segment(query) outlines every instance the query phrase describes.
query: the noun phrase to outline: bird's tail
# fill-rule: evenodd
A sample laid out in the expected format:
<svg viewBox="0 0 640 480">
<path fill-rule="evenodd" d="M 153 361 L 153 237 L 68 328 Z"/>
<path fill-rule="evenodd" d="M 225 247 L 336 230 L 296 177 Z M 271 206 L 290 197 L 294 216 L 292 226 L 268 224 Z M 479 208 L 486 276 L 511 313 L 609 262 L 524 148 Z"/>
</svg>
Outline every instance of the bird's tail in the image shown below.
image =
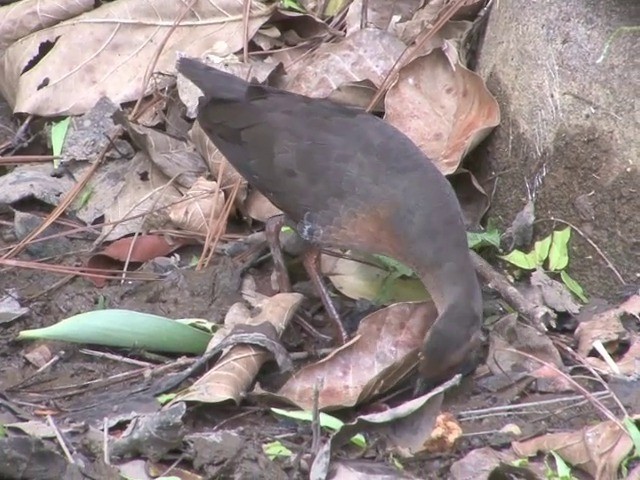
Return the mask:
<svg viewBox="0 0 640 480">
<path fill-rule="evenodd" d="M 207 99 L 234 100 L 240 100 L 246 96 L 249 83 L 233 75 L 211 67 L 195 59 L 186 57 L 180 57 L 177 62 L 177 70 L 197 86 L 204 94 Z"/>
</svg>

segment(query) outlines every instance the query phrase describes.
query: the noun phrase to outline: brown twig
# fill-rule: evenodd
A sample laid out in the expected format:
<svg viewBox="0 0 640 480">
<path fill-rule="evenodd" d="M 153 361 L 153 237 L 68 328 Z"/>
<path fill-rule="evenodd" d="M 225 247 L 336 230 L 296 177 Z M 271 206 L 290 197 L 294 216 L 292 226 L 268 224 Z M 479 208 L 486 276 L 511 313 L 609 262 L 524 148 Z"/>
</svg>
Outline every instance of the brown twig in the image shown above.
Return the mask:
<svg viewBox="0 0 640 480">
<path fill-rule="evenodd" d="M 487 284 L 491 288 L 497 291 L 509 304 L 517 312 L 525 317 L 531 324 L 535 328 L 543 332 L 547 330 L 546 325 L 552 325 L 557 317 L 554 311 L 543 305 L 537 305 L 527 299 L 501 274 L 493 268 L 490 264 L 474 251 L 470 251 L 471 258 L 475 268 L 479 275 Z"/>
</svg>

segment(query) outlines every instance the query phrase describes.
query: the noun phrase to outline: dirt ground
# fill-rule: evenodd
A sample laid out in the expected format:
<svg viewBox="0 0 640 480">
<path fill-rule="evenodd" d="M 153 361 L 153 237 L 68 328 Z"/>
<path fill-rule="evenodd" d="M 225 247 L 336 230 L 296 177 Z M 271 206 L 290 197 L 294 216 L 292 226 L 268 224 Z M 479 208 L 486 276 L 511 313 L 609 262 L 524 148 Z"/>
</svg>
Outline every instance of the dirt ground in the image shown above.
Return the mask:
<svg viewBox="0 0 640 480">
<path fill-rule="evenodd" d="M 176 269 L 160 281 L 113 283 L 104 288 L 97 288 L 82 278 L 73 278 L 60 282 L 62 276 L 35 270 L 5 268 L 0 277 L 0 291 L 13 293 L 30 310 L 26 316 L 3 326 L 0 369 L 1 413 L 0 421 L 5 424 L 53 413 L 59 425 L 69 429 L 67 438 L 87 462 L 95 462 L 96 471 L 106 468 L 90 446 L 89 433 L 101 425 L 106 416 L 122 420 L 111 427 L 116 432 L 131 416 L 158 411 L 159 405 L 153 398 L 153 388 L 157 380 L 142 373 L 137 367 L 123 362 L 121 356 L 154 364 L 171 363 L 177 358 L 101 348 L 95 350 L 116 354 L 116 360 L 83 354 L 87 346 L 55 342 L 22 342 L 14 340 L 20 330 L 45 326 L 77 313 L 95 309 L 97 305 L 114 306 L 179 318 L 190 317 L 220 321 L 225 312 L 239 297 L 239 275 L 232 260 L 221 255 L 211 266 L 201 271 L 190 268 Z M 451 451 L 401 460 L 406 473 L 422 478 L 446 478 L 452 463 L 474 449 L 490 446 L 496 449 L 508 448 L 514 438 L 504 426 L 519 425 L 521 439 L 564 430 L 575 430 L 598 420 L 599 415 L 590 402 L 545 405 L 545 401 L 560 397 L 557 393 L 544 393 L 544 385 L 527 378 L 514 381 L 489 375 L 486 367 L 480 366 L 474 375 L 465 378 L 460 386 L 447 393 L 444 409 L 460 416 L 464 435 Z M 240 405 L 191 407 L 183 419 L 188 433 L 215 432 L 222 436 L 208 459 L 198 459 L 193 446 L 176 449 L 170 457 L 164 457 L 161 464 L 167 466 L 171 458 L 183 460 L 185 467 L 196 464 L 212 478 L 307 478 L 312 435 L 311 426 L 276 419 L 269 414 L 267 405 L 249 397 Z M 335 453 L 336 458 L 371 461 L 388 466 L 392 459 L 375 439 L 365 453 L 346 447 Z M 261 446 L 275 438 L 294 451 L 294 457 L 285 461 L 269 461 Z M 59 359 L 41 372 L 24 356 L 43 345 Z M 285 343 L 293 350 L 309 347 L 311 340 L 295 325 L 285 334 Z M 380 406 L 398 404 L 409 398 L 410 390 L 405 389 L 365 408 L 374 410 Z M 268 279 L 270 263 L 266 262 L 250 271 Z M 523 408 L 482 414 L 488 409 L 524 404 Z M 349 420 L 363 409 L 338 412 L 339 417 Z M 632 393 L 618 392 L 624 403 L 637 403 Z M 270 380 L 268 370 L 257 379 L 268 386 Z M 108 469 L 96 478 L 113 478 Z M 180 370 L 180 365 L 175 363 L 165 373 Z M 3 238 L 8 238 L 9 227 L 2 225 Z M 612 399 L 604 399 L 605 404 L 615 409 Z M 487 304 L 490 309 L 494 299 L 489 294 Z M 592 391 L 598 388 L 587 384 Z"/>
</svg>

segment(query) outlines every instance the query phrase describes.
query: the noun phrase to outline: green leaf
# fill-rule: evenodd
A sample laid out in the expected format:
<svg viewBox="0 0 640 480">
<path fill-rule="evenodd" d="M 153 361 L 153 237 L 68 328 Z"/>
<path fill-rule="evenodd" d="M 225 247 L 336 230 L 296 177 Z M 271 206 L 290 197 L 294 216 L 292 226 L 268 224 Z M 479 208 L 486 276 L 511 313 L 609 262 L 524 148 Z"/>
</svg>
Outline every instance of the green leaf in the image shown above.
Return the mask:
<svg viewBox="0 0 640 480">
<path fill-rule="evenodd" d="M 556 466 L 556 478 L 559 480 L 572 480 L 571 469 L 567 464 L 562 457 L 552 450 L 550 452 L 553 456 L 555 460 Z"/>
<path fill-rule="evenodd" d="M 568 244 L 571 234 L 571 227 L 564 228 L 566 229 L 553 232 L 551 248 L 549 252 L 549 270 L 554 271 L 559 271 L 564 269 L 567 267 L 569 259 Z"/>
<path fill-rule="evenodd" d="M 519 250 L 514 250 L 506 255 L 499 257 L 521 269 L 526 270 L 534 270 L 538 267 L 537 260 L 537 256 L 535 250 L 527 254 Z"/>
<path fill-rule="evenodd" d="M 200 330 L 171 319 L 155 315 L 125 310 L 109 309 L 82 313 L 68 318 L 48 327 L 30 330 L 25 330 L 19 333 L 18 339 L 46 339 L 89 344 L 94 344 L 125 348 L 136 348 L 154 351 L 181 353 L 201 354 L 205 351 L 211 337 L 209 333 Z"/>
<path fill-rule="evenodd" d="M 305 9 L 301 7 L 297 0 L 281 0 L 281 4 L 282 8 L 289 10 L 293 10 L 301 13 L 305 13 Z"/>
<path fill-rule="evenodd" d="M 548 257 L 552 241 L 552 236 L 550 235 L 539 241 L 535 242 L 533 252 L 535 252 L 535 256 L 536 266 L 542 266 L 544 262 Z"/>
<path fill-rule="evenodd" d="M 634 457 L 640 456 L 640 430 L 633 419 L 629 417 L 624 417 L 623 423 L 626 428 L 628 433 L 632 440 L 634 447 Z"/>
<path fill-rule="evenodd" d="M 303 410 L 288 410 L 277 408 L 271 408 L 272 413 L 296 420 L 311 422 L 313 421 L 313 416 L 312 412 Z M 319 412 L 319 418 L 320 426 L 327 429 L 337 432 L 344 426 L 344 422 L 337 418 L 323 412 Z M 350 439 L 351 443 L 362 448 L 366 447 L 366 438 L 361 434 L 357 434 Z"/>
<path fill-rule="evenodd" d="M 568 273 L 563 269 L 560 273 L 561 279 L 568 289 L 578 297 L 583 303 L 587 303 L 588 299 L 583 289 L 578 282 L 571 278 Z"/>
<path fill-rule="evenodd" d="M 496 228 L 492 229 L 489 229 L 483 232 L 467 232 L 467 238 L 468 248 L 476 250 L 485 247 L 494 247 L 499 250 L 500 246 L 500 232 Z"/>
<path fill-rule="evenodd" d="M 290 458 L 294 453 L 279 441 L 274 441 L 272 442 L 263 444 L 262 447 L 263 451 L 267 456 L 272 461 L 278 458 Z"/>
<path fill-rule="evenodd" d="M 390 257 L 382 255 L 376 254 L 372 256 L 374 256 L 377 260 L 381 262 L 384 267 L 391 272 L 397 275 L 396 278 L 404 276 L 409 277 L 416 277 L 416 275 L 411 268 L 400 262 Z"/>
<path fill-rule="evenodd" d="M 68 130 L 70 123 L 71 117 L 67 117 L 59 122 L 53 122 L 51 129 L 51 138 L 52 152 L 54 156 L 58 156 L 61 154 L 64 143 Z M 59 160 L 54 160 L 54 167 L 58 168 L 59 164 Z"/>
<path fill-rule="evenodd" d="M 166 394 L 162 394 L 157 396 L 156 399 L 161 405 L 164 405 L 170 402 L 177 397 L 177 393 L 168 393 Z"/>
</svg>

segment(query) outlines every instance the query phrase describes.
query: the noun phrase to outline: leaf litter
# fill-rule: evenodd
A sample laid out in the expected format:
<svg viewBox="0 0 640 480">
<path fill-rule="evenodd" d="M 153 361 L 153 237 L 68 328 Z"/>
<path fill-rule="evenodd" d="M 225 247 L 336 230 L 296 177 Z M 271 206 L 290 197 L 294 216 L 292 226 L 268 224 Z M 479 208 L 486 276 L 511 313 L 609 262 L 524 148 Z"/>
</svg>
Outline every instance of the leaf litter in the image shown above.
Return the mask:
<svg viewBox="0 0 640 480">
<path fill-rule="evenodd" d="M 71 115 L 56 170 L 47 164 L 18 167 L 0 175 L 0 213 L 13 212 L 16 225 L 37 198 L 49 211 L 71 193 L 75 182 L 101 154 L 105 158 L 82 195 L 61 216 L 80 220 L 95 246 L 75 255 L 85 267 L 95 267 L 97 258 L 144 266 L 166 258 L 159 283 L 150 289 L 140 282 L 132 287 L 103 279 L 100 291 L 87 284 L 55 286 L 54 298 L 69 305 L 28 310 L 29 299 L 16 294 L 11 310 L 38 317 L 32 328 L 94 309 L 104 301 L 179 318 L 190 313 L 228 319 L 229 324 L 212 337 L 225 350 L 198 380 L 181 390 L 166 387 L 181 374 L 176 359 L 153 357 L 143 373 L 131 370 L 132 378 L 145 379 L 144 395 L 124 401 L 137 387 L 112 377 L 114 367 L 128 376 L 127 361 L 143 355 L 135 346 L 148 346 L 144 341 L 115 343 L 134 347 L 99 374 L 96 381 L 114 384 L 101 395 L 79 387 L 79 402 L 67 402 L 66 418 L 82 417 L 73 408 L 91 404 L 91 421 L 101 418 L 100 403 L 130 405 L 130 414 L 111 418 L 141 419 L 134 441 L 112 441 L 115 448 L 163 463 L 170 449 L 184 444 L 219 445 L 219 439 L 184 436 L 184 404 L 216 404 L 219 425 L 227 421 L 229 400 L 242 413 L 245 401 L 290 403 L 307 411 L 361 409 L 363 415 L 331 436 L 307 463 L 313 478 L 326 478 L 330 465 L 354 477 L 378 467 L 378 476 L 400 475 L 397 462 L 337 460 L 336 451 L 355 430 L 387 442 L 385 451 L 409 458 L 419 451 L 450 453 L 474 427 L 455 418 L 456 406 L 441 402 L 444 388 L 410 401 L 396 393 L 413 371 L 420 342 L 436 315 L 432 304 L 424 299 L 424 287 L 403 268 L 368 258 L 364 263 L 325 254 L 322 268 L 338 291 L 352 300 L 340 300 L 360 321 L 353 340 L 318 360 L 319 347 L 301 333 L 315 331 L 312 303 L 298 294 L 275 294 L 259 265 L 265 245 L 249 241 L 246 218 L 262 222 L 279 211 L 265 197 L 250 188 L 196 125 L 189 126 L 199 93 L 179 77 L 175 93 L 174 63 L 178 53 L 199 57 L 238 76 L 271 83 L 299 93 L 363 107 L 368 105 L 403 52 L 446 7 L 442 2 L 368 2 L 367 19 L 362 17 L 362 2 L 352 2 L 337 17 L 293 12 L 280 5 L 251 2 L 251 10 L 243 11 L 242 2 L 193 2 L 181 20 L 183 3 L 124 0 L 102 4 L 76 2 L 62 9 L 25 0 L 0 9 L 0 44 L 4 56 L 0 71 L 0 91 L 14 113 L 33 114 L 51 123 Z M 477 226 L 489 207 L 489 197 L 473 174 L 461 162 L 501 121 L 498 105 L 480 77 L 467 68 L 469 34 L 483 2 L 468 1 L 423 49 L 401 63 L 388 91 L 373 110 L 413 139 L 452 181 L 469 226 Z M 491 374 L 508 385 L 521 379 L 537 378 L 537 392 L 563 394 L 572 387 L 561 353 L 548 337 L 507 317 L 491 329 L 487 365 Z M 637 375 L 637 335 L 628 333 L 619 319 L 639 312 L 631 303 L 582 325 L 576 332 L 580 355 L 587 356 L 599 340 L 618 365 L 617 375 Z M 203 260 L 194 244 L 217 235 L 215 251 L 236 251 L 234 260 L 218 273 L 211 289 L 191 266 Z M 73 385 L 45 361 L 34 375 L 45 378 L 43 391 L 22 388 L 33 381 L 16 367 L 8 367 L 14 377 L 0 378 L 14 394 L 36 403 L 49 384 Z M 581 306 L 539 267 L 530 277 L 544 303 L 564 314 L 576 315 Z M 552 242 L 531 266 L 536 269 L 549 256 L 549 266 L 568 285 L 566 238 L 555 232 Z M 158 408 L 152 395 L 167 391 L 175 393 L 170 403 L 181 412 L 170 426 L 159 413 L 143 417 L 144 408 Z M 626 442 L 619 455 L 584 463 L 563 451 L 575 465 L 590 472 L 617 469 L 629 452 Z M 495 465 L 495 450 L 483 450 L 496 471 L 512 456 L 545 449 L 547 439 L 519 444 Z M 253 312 L 234 302 L 247 267 L 254 270 Z M 265 458 L 263 448 L 249 449 L 240 464 L 223 454 L 215 472 L 232 471 Z M 259 428 L 265 442 L 291 430 L 287 424 L 261 422 Z M 288 349 L 297 363 L 290 378 L 271 366 L 276 357 L 280 366 Z M 270 462 L 270 478 L 278 478 L 289 465 Z M 98 324 L 85 342 L 106 344 Z M 364 300 L 391 305 L 367 315 Z M 587 363 L 605 375 L 608 364 L 590 356 Z M 148 94 L 137 117 L 131 116 L 131 103 Z M 202 458 L 192 464 L 201 472 L 214 467 Z M 524 409 L 513 415 L 525 425 L 531 414 Z M 126 135 L 109 139 L 116 124 L 124 127 Z M 28 281 L 57 278 L 44 270 Z M 12 239 L 2 236 L 0 246 L 5 253 Z M 574 439 L 560 436 L 559 450 Z M 21 353 L 24 345 L 8 347 L 10 353 Z M 52 469 L 50 478 L 62 478 L 59 469 Z M 153 377 L 165 368 L 172 374 Z M 78 341 L 75 331 L 64 339 Z M 510 403 L 508 392 L 498 398 Z M 159 445 L 147 442 L 158 435 Z M 66 260 L 57 253 L 53 262 Z"/>
</svg>

